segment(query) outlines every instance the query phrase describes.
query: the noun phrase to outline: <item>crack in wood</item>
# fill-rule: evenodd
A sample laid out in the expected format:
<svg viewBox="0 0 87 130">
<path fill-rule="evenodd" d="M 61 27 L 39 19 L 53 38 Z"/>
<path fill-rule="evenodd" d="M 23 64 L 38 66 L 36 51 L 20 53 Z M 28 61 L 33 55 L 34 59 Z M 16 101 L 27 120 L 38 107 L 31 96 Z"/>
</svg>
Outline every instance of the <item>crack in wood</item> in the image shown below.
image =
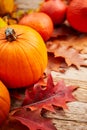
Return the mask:
<svg viewBox="0 0 87 130">
<path fill-rule="evenodd" d="M 52 119 L 56 120 L 69 121 L 79 123 L 87 123 L 87 121 L 75 120 L 71 119 L 67 119 L 61 118 L 62 119 L 58 118 L 49 118 Z"/>
</svg>

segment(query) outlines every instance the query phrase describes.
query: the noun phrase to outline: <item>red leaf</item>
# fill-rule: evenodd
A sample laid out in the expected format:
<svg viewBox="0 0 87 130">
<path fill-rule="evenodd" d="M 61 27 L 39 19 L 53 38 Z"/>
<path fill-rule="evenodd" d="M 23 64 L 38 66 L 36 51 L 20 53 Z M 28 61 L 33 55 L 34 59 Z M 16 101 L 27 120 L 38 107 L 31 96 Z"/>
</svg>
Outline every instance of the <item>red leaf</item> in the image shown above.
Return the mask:
<svg viewBox="0 0 87 130">
<path fill-rule="evenodd" d="M 25 125 L 21 124 L 22 123 L 17 120 L 13 118 L 15 117 L 11 118 L 11 116 L 8 120 L 7 119 L 1 127 L 0 125 L 0 130 L 29 130 Z"/>
<path fill-rule="evenodd" d="M 44 108 L 48 110 L 53 112 L 55 111 L 53 106 L 58 106 L 63 108 L 67 108 L 66 102 L 67 103 L 69 101 L 74 101 L 75 99 L 73 95 L 72 94 L 73 90 L 77 87 L 73 86 L 69 86 L 67 87 L 64 83 L 64 81 L 61 81 L 59 82 L 55 85 L 54 86 L 53 80 L 51 75 L 49 75 L 47 81 L 47 87 L 46 85 L 43 90 L 43 87 L 39 84 L 35 84 L 31 91 L 30 92 L 27 88 L 26 93 L 23 105 L 27 105 L 24 107 L 28 107 L 32 109 L 30 110 L 34 110 L 40 108 L 42 108 L 40 109 Z"/>
<path fill-rule="evenodd" d="M 56 130 L 56 129 L 53 125 L 51 121 L 51 119 L 45 118 L 41 116 L 40 111 L 41 113 L 40 109 L 35 111 L 31 111 L 27 109 L 23 109 L 23 108 L 15 112 L 12 116 L 13 117 L 17 120 L 21 122 L 21 123 L 29 128 L 29 130 Z"/>
</svg>

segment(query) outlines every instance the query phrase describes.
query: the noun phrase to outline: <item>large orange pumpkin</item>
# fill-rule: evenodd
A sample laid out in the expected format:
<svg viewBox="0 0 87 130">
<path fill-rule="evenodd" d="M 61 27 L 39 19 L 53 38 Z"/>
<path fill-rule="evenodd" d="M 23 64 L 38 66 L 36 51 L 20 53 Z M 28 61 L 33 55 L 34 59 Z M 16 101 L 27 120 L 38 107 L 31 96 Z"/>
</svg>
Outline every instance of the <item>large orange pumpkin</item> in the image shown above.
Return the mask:
<svg viewBox="0 0 87 130">
<path fill-rule="evenodd" d="M 0 78 L 3 82 L 5 84 L 10 88 L 14 88 L 25 87 L 35 83 L 35 81 L 36 83 L 43 73 L 47 65 L 47 50 L 44 42 L 41 36 L 38 32 L 31 28 L 26 26 L 20 25 L 9 25 L 9 26 L 4 28 L 0 30 Z"/>
<path fill-rule="evenodd" d="M 9 92 L 3 83 L 0 81 L 0 125 L 4 122 L 7 117 L 9 113 L 10 107 L 10 97 Z"/>
</svg>

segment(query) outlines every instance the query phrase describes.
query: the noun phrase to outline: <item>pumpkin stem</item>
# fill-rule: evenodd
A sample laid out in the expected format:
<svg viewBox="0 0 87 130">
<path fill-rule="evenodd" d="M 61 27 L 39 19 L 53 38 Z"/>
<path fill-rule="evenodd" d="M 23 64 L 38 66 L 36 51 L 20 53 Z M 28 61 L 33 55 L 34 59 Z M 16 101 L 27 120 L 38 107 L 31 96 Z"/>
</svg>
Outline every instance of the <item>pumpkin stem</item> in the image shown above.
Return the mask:
<svg viewBox="0 0 87 130">
<path fill-rule="evenodd" d="M 17 37 L 15 32 L 14 29 L 10 28 L 7 28 L 5 32 L 6 38 L 7 40 L 11 42 L 16 40 Z"/>
</svg>

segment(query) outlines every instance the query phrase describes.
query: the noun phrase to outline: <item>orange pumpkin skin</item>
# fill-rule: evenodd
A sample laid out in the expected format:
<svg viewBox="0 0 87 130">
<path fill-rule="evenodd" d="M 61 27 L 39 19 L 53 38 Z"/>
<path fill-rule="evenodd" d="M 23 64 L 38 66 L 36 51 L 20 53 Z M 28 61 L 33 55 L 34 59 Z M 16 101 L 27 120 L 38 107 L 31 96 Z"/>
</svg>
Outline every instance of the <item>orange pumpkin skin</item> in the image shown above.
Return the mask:
<svg viewBox="0 0 87 130">
<path fill-rule="evenodd" d="M 19 21 L 20 26 L 21 25 L 25 25 L 33 28 L 34 29 L 41 35 L 45 42 L 50 39 L 51 36 L 53 32 L 53 27 L 54 29 L 53 24 L 53 23 L 51 19 L 46 13 L 40 12 L 32 12 L 34 13 L 27 14 L 22 17 Z"/>
<path fill-rule="evenodd" d="M 47 65 L 48 58 L 47 55 L 47 50 L 44 42 L 42 38 L 38 32 L 31 28 L 26 26 L 20 25 L 9 25 L 9 26 L 4 28 L 0 30 L 0 78 L 3 82 L 3 83 L 7 85 L 7 87 L 12 88 L 16 88 L 25 87 L 35 83 L 36 82 L 37 82 L 42 75 Z M 7 38 L 6 40 L 6 36 L 5 32 L 7 28 L 11 28 L 14 29 L 15 32 L 17 37 L 15 40 L 11 41 L 10 42 Z"/>
<path fill-rule="evenodd" d="M 4 84 L 0 81 L 0 125 L 2 125 L 2 124 L 5 120 L 7 117 L 9 113 L 10 107 L 10 96 L 8 91 Z"/>
</svg>

